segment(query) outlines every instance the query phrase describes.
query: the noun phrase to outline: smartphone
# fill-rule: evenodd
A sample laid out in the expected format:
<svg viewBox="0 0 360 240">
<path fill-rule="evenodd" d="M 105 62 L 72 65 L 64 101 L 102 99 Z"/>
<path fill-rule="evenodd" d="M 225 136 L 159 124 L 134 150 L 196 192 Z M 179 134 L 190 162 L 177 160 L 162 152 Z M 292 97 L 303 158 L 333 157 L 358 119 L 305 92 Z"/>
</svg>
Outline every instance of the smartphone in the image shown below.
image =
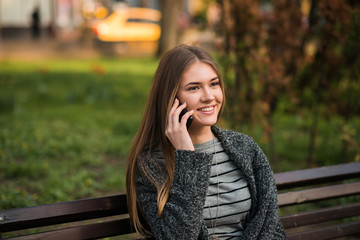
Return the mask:
<svg viewBox="0 0 360 240">
<path fill-rule="evenodd" d="M 193 118 L 191 115 L 187 120 L 187 124 L 186 122 L 187 130 L 189 128 L 192 122 Z M 180 123 L 182 116 L 188 111 L 185 109 L 183 109 L 180 114 L 179 117 L 179 121 Z"/>
</svg>

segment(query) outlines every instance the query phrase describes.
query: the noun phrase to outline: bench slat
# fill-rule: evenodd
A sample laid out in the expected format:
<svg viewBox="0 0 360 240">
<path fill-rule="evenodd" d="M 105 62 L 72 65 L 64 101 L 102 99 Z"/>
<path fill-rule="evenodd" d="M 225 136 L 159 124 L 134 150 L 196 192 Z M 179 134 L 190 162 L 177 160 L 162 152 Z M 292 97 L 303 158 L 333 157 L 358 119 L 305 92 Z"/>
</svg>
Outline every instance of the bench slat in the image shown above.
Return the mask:
<svg viewBox="0 0 360 240">
<path fill-rule="evenodd" d="M 334 185 L 330 186 L 314 188 L 292 192 L 282 193 L 278 194 L 278 202 L 280 207 L 287 206 L 308 202 L 310 202 L 324 199 L 328 199 L 343 196 L 347 196 L 356 194 L 360 194 L 360 182 L 353 182 L 355 183 L 350 183 Z"/>
<path fill-rule="evenodd" d="M 349 204 L 341 206 L 332 207 L 319 210 L 310 211 L 302 213 L 294 214 L 280 217 L 285 229 L 297 227 L 307 225 L 320 223 L 346 218 L 360 215 L 360 203 L 355 203 L 353 204 Z"/>
<path fill-rule="evenodd" d="M 121 235 L 132 233 L 130 226 L 130 222 L 129 219 L 122 219 L 118 220 L 79 226 L 67 228 L 41 233 L 34 234 L 26 236 L 21 236 L 8 239 L 11 240 L 33 240 L 44 239 L 61 240 L 68 239 L 75 240 L 96 239 Z"/>
<path fill-rule="evenodd" d="M 353 162 L 355 163 L 342 164 L 317 168 L 301 170 L 278 173 L 274 175 L 276 182 L 278 190 L 297 187 L 306 186 L 333 181 L 337 181 L 359 177 L 360 177 L 360 162 Z"/>
<path fill-rule="evenodd" d="M 329 226 L 315 229 L 311 231 L 298 233 L 288 234 L 287 236 L 287 240 L 295 240 L 299 239 L 314 240 L 322 240 L 333 239 L 342 237 L 349 236 L 359 233 L 360 233 L 360 221 L 355 221 L 357 222 L 352 222 L 350 223 L 333 226 Z"/>
<path fill-rule="evenodd" d="M 0 222 L 0 232 L 6 232 L 19 230 L 43 226 L 46 226 L 77 221 L 98 218 L 123 214 L 127 214 L 128 212 L 125 194 L 121 195 L 79 200 L 70 202 L 58 203 L 21 208 L 4 210 L 0 212 L 5 217 L 5 221 Z"/>
</svg>

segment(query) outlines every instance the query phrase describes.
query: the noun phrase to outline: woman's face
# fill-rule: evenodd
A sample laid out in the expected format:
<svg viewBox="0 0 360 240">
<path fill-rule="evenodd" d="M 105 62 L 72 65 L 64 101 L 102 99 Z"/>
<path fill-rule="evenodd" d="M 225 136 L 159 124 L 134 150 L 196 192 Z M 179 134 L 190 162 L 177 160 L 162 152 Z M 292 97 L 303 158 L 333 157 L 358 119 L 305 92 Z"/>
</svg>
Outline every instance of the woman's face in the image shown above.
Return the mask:
<svg viewBox="0 0 360 240">
<path fill-rule="evenodd" d="M 202 62 L 196 62 L 190 66 L 188 70 L 182 75 L 180 86 L 177 93 L 177 97 L 181 103 L 187 102 L 187 111 L 194 110 L 193 117 L 193 121 L 190 128 L 197 127 L 211 126 L 216 124 L 219 112 L 223 102 L 223 93 L 220 86 L 220 80 L 217 74 L 211 66 Z"/>
</svg>

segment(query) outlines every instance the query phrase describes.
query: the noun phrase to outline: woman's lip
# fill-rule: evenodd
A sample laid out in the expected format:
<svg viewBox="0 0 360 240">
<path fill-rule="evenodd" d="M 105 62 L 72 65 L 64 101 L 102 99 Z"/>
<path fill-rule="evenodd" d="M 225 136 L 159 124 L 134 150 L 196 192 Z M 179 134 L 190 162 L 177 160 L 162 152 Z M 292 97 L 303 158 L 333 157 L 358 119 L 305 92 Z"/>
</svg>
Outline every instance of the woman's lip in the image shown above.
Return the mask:
<svg viewBox="0 0 360 240">
<path fill-rule="evenodd" d="M 200 108 L 198 108 L 198 112 L 199 111 L 203 113 L 209 113 L 207 114 L 213 113 L 215 109 L 215 105 L 213 106 L 208 106 Z"/>
</svg>

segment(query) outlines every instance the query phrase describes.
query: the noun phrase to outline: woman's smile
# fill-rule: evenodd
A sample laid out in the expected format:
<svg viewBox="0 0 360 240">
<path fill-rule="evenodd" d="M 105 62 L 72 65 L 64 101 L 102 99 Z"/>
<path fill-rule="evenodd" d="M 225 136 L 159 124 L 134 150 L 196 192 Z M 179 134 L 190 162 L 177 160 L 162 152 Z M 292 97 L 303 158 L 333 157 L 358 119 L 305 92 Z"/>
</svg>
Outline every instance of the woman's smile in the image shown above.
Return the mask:
<svg viewBox="0 0 360 240">
<path fill-rule="evenodd" d="M 215 112 L 215 106 L 210 106 L 206 107 L 200 108 L 197 110 L 203 114 L 211 115 L 212 114 Z"/>
</svg>

